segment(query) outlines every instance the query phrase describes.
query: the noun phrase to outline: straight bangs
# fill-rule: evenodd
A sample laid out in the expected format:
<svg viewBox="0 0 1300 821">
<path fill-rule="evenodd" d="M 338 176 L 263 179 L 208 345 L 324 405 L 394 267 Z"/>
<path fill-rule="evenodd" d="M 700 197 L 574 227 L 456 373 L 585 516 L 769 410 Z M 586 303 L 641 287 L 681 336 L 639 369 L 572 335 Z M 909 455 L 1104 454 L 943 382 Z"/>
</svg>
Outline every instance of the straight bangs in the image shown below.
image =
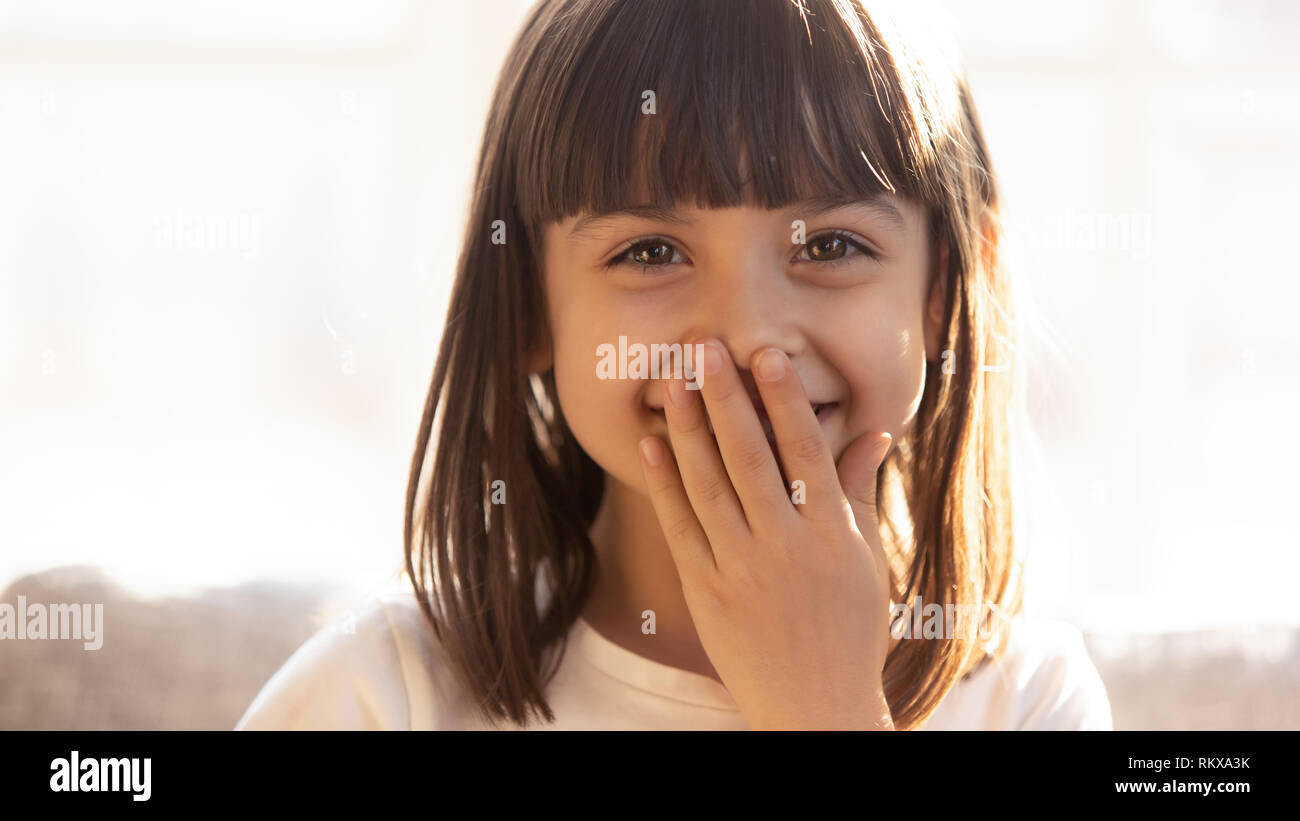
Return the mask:
<svg viewBox="0 0 1300 821">
<path fill-rule="evenodd" d="M 866 199 L 889 190 L 937 206 L 944 188 L 936 160 L 943 124 L 956 118 L 958 102 L 948 98 L 947 112 L 936 110 L 944 100 L 914 60 L 897 61 L 901 50 L 881 46 L 895 19 L 868 17 L 857 5 L 819 0 L 708 0 L 602 0 L 583 4 L 583 14 L 568 24 L 578 30 L 540 47 L 519 88 L 519 141 L 508 149 L 516 161 L 519 216 L 538 240 L 540 225 L 580 213 L 606 213 L 634 206 L 721 208 L 748 205 L 771 209 L 801 201 Z"/>
</svg>

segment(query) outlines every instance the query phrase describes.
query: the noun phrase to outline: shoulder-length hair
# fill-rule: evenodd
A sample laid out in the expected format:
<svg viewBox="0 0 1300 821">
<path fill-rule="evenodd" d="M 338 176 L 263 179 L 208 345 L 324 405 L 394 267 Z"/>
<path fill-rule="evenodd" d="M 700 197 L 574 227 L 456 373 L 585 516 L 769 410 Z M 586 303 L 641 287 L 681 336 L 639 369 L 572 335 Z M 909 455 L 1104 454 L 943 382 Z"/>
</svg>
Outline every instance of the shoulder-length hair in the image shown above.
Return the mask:
<svg viewBox="0 0 1300 821">
<path fill-rule="evenodd" d="M 549 340 L 540 260 L 543 225 L 582 212 L 603 212 L 638 204 L 776 208 L 817 196 L 868 198 L 887 190 L 925 205 L 945 298 L 943 359 L 929 361 L 918 414 L 881 468 L 878 498 L 884 540 L 894 560 L 893 601 L 959 605 L 957 612 L 997 614 L 981 637 L 895 641 L 887 657 L 883 683 L 896 727 L 920 726 L 958 680 L 1004 644 L 1007 620 L 1021 609 L 1021 576 L 1013 548 L 1009 440 L 1013 342 L 1008 285 L 999 263 L 998 192 L 967 82 L 949 53 L 889 15 L 868 11 L 853 0 L 542 0 L 529 13 L 498 78 L 479 155 L 472 205 L 409 477 L 405 527 L 407 573 L 455 672 L 487 720 L 527 724 L 532 713 L 554 721 L 544 690 L 559 664 L 566 636 L 591 592 L 597 558 L 588 534 L 602 497 L 605 475 L 575 441 L 558 404 L 553 372 L 529 373 L 530 354 Z"/>
</svg>

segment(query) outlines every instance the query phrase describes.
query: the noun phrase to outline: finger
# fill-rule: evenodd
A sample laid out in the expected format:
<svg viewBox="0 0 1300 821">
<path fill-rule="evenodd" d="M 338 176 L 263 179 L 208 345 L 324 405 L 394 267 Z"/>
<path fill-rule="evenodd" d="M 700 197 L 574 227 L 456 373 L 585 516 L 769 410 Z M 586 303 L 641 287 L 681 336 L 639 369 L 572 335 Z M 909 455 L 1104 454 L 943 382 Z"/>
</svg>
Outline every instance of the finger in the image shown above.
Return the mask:
<svg viewBox="0 0 1300 821">
<path fill-rule="evenodd" d="M 668 399 L 665 403 L 665 415 L 677 469 L 690 502 L 715 554 L 722 550 L 726 539 L 751 532 L 713 436 L 708 429 L 709 422 L 699 390 L 688 390 L 683 378 L 666 378 L 664 386 Z"/>
<path fill-rule="evenodd" d="M 724 346 L 716 340 L 703 341 L 702 386 L 700 390 L 714 431 L 718 448 L 751 529 L 777 527 L 782 520 L 795 515 L 783 484 L 773 449 L 764 432 L 750 395 Z"/>
<path fill-rule="evenodd" d="M 850 504 L 858 529 L 873 547 L 880 551 L 879 523 L 877 509 L 877 478 L 878 470 L 892 442 L 892 435 L 884 432 L 873 432 L 862 435 L 852 443 L 842 456 L 837 467 L 837 472 L 842 489 Z"/>
<path fill-rule="evenodd" d="M 804 502 L 794 506 L 796 512 L 817 519 L 827 520 L 843 511 L 844 496 L 838 479 L 834 457 L 826 440 L 825 433 L 800 380 L 784 352 L 776 348 L 767 348 L 758 352 L 754 358 L 753 370 L 765 410 L 771 423 L 780 459 L 788 482 L 803 480 L 806 493 Z"/>
<path fill-rule="evenodd" d="M 688 498 L 675 462 L 665 443 L 656 436 L 646 436 L 639 444 L 638 451 L 651 502 L 680 576 L 684 576 L 693 568 L 703 569 L 716 567 L 708 539 Z"/>
</svg>

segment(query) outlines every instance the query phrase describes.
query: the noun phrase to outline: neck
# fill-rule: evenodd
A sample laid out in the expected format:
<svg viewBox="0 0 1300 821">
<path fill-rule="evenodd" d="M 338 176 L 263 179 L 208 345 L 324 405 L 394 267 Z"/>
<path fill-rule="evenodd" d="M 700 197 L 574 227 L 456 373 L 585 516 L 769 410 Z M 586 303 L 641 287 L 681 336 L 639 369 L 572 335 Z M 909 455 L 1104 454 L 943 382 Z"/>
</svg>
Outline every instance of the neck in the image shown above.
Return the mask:
<svg viewBox="0 0 1300 821">
<path fill-rule="evenodd" d="M 603 499 L 590 533 L 598 558 L 597 581 L 582 617 L 607 639 L 639 655 L 681 669 L 718 679 L 700 642 L 682 592 L 680 578 L 649 498 L 607 474 Z M 643 625 L 654 624 L 654 634 L 643 632 Z M 643 612 L 653 611 L 653 622 Z"/>
</svg>

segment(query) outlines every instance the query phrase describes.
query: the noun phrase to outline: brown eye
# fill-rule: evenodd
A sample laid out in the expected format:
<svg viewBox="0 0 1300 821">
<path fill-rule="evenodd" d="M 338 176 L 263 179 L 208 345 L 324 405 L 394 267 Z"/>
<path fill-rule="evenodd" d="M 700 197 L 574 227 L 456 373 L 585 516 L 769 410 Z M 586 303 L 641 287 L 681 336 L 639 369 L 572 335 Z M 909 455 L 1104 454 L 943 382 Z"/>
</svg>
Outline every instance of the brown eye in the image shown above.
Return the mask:
<svg viewBox="0 0 1300 821">
<path fill-rule="evenodd" d="M 654 267 L 665 267 L 676 262 L 686 261 L 671 243 L 659 238 L 651 238 L 632 243 L 612 259 L 605 263 L 605 267 L 611 269 L 622 266 L 631 266 L 645 270 Z"/>
<path fill-rule="evenodd" d="M 631 261 L 645 265 L 658 265 L 665 261 L 671 262 L 673 257 L 673 249 L 671 245 L 657 240 L 652 240 L 633 246 L 629 251 Z"/>
<path fill-rule="evenodd" d="M 803 246 L 809 261 L 830 264 L 847 264 L 857 257 L 868 259 L 877 259 L 875 252 L 851 235 L 836 233 L 827 233 L 813 238 Z"/>
<path fill-rule="evenodd" d="M 816 239 L 808 244 L 810 258 L 815 261 L 827 261 L 842 258 L 847 251 L 847 243 L 838 236 L 828 236 Z"/>
</svg>

